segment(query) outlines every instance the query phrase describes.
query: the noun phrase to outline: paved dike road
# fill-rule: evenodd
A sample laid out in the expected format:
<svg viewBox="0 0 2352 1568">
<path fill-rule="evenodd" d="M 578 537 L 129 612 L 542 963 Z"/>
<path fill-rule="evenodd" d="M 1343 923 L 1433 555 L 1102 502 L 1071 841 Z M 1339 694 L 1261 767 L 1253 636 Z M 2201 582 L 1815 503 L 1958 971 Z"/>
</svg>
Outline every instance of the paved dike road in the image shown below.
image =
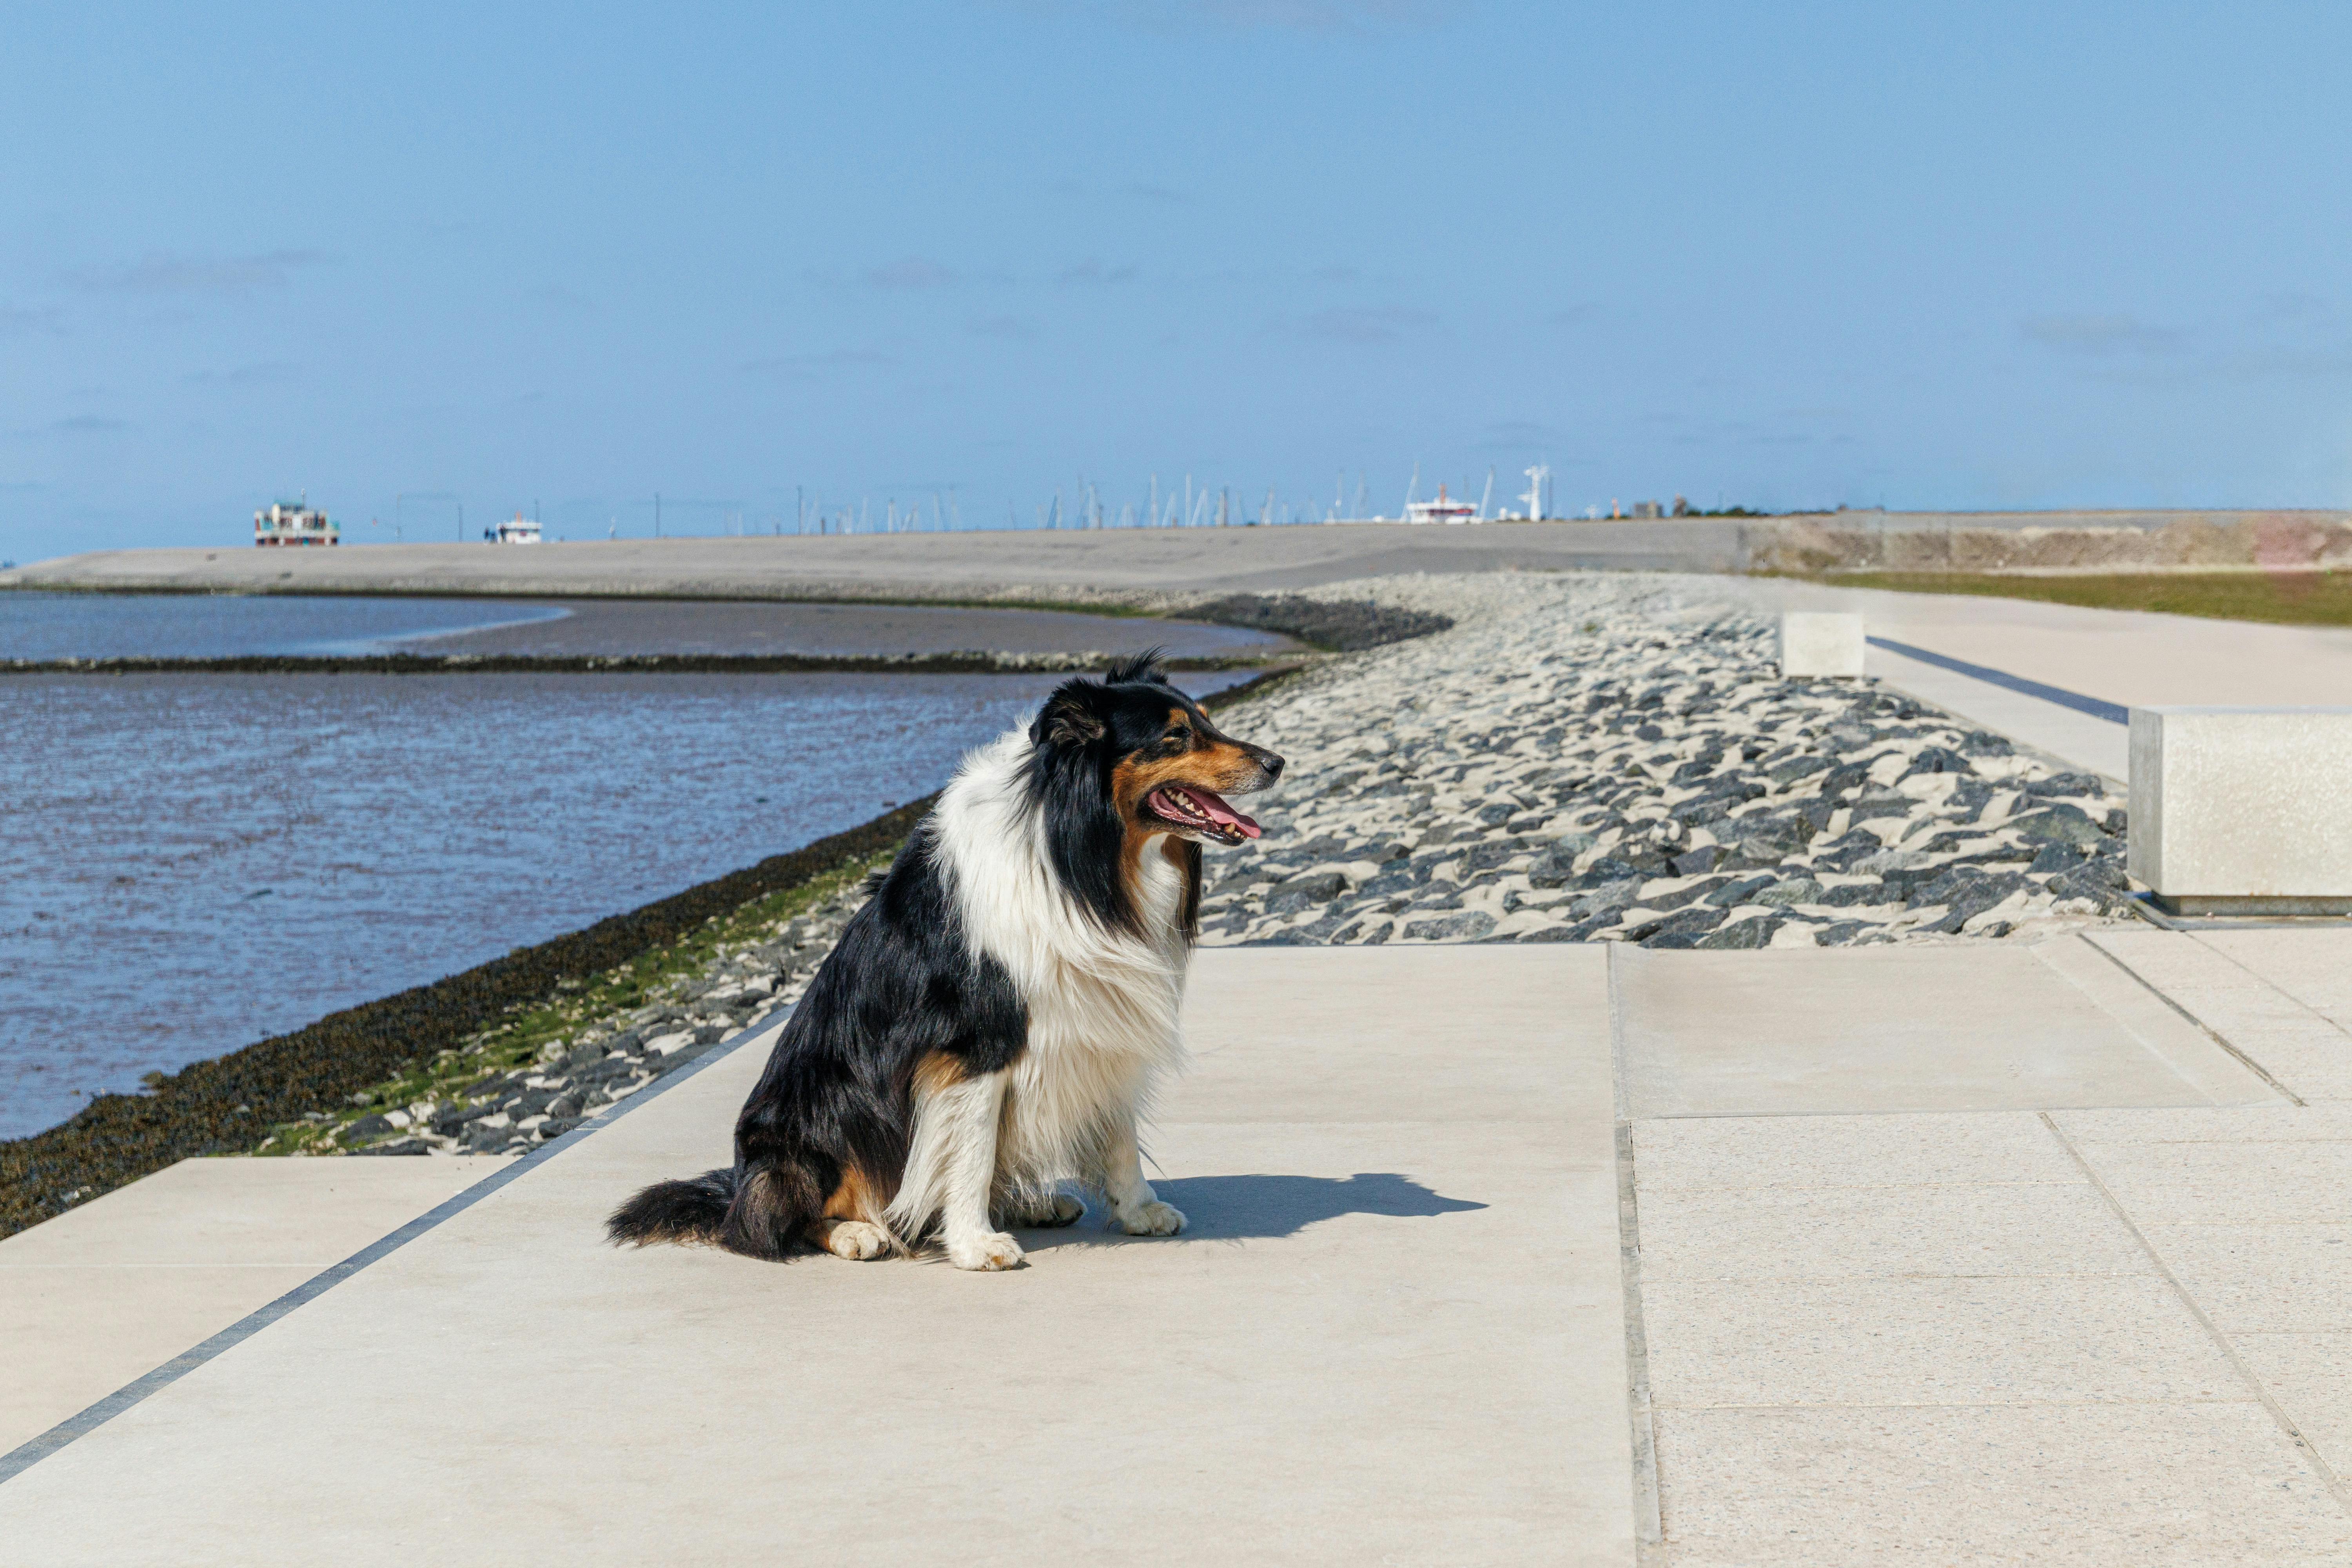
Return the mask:
<svg viewBox="0 0 2352 1568">
<path fill-rule="evenodd" d="M 921 1263 L 762 1265 L 706 1250 L 605 1248 L 596 1221 L 644 1181 L 724 1159 L 730 1121 L 779 1024 L 773 1016 L 522 1160 L 222 1160 L 181 1164 L 0 1243 L 0 1342 L 41 1346 L 0 1379 L 0 1563 L 662 1562 L 1661 1564 L 2352 1564 L 2352 931 L 2343 923 L 2084 921 L 2034 942 L 1949 937 L 1873 947 L 1673 952 L 1620 942 L 1208 948 L 1197 953 L 1185 1016 L 1196 1063 L 1159 1109 L 1155 1181 L 1194 1221 L 1181 1239 L 1032 1232 L 1028 1268 L 983 1278 Z M 2116 701 L 2319 700 L 2352 661 L 2352 634 L 1889 595 L 1908 653 L 1874 649 L 1878 677 L 2076 767 L 2118 775 Z M 1160 560 L 1192 596 L 1284 585 L 1216 566 L 1213 542 Z M 1723 595 L 1765 608 L 1808 585 L 1723 581 Z M 239 1311 L 152 1328 L 186 1301 L 242 1296 Z M 1291 550 L 1352 531 L 1299 528 L 1229 548 Z M 1290 569 L 1345 578 L 1362 563 L 1302 557 Z M 1454 531 L 1426 548 L 1481 548 L 1496 529 Z"/>
</svg>

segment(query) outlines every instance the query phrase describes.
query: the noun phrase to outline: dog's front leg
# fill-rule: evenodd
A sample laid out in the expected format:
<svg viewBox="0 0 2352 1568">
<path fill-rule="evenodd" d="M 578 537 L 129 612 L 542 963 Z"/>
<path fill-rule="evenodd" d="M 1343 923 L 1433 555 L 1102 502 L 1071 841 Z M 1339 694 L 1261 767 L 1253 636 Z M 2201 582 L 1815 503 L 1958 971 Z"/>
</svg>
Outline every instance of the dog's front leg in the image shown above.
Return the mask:
<svg viewBox="0 0 2352 1568">
<path fill-rule="evenodd" d="M 1007 1270 L 1021 1263 L 1024 1252 L 1012 1236 L 994 1230 L 990 1206 L 997 1157 L 998 1132 L 1007 1075 L 999 1071 L 967 1079 L 940 1092 L 935 1106 L 946 1146 L 941 1220 L 946 1252 L 955 1268 L 974 1270 Z"/>
<path fill-rule="evenodd" d="M 1181 1231 L 1187 1224 L 1185 1215 L 1171 1205 L 1160 1200 L 1141 1173 L 1139 1145 L 1132 1118 L 1123 1120 L 1104 1142 L 1097 1183 L 1112 1208 L 1112 1220 L 1122 1231 L 1138 1236 L 1170 1236 Z"/>
</svg>

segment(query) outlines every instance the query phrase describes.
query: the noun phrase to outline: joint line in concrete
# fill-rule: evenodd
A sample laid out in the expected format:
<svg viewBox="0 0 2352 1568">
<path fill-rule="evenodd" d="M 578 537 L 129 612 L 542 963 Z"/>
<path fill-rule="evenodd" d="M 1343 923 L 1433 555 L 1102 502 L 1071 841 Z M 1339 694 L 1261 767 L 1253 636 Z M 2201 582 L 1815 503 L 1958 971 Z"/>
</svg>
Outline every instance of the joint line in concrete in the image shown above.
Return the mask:
<svg viewBox="0 0 2352 1568">
<path fill-rule="evenodd" d="M 0 1457 L 0 1485 L 85 1436 L 347 1279 L 612 1123 L 638 1105 L 684 1081 L 778 1025 L 791 1014 L 788 1007 L 777 1018 L 765 1020 L 722 1043 L 693 1063 L 626 1097 L 598 1116 L 478 1182 L 367 1247 L 79 1413 Z"/>
<path fill-rule="evenodd" d="M 1615 1105 L 1615 1139 L 1629 1421 L 1631 1428 L 1637 1568 L 1662 1568 L 1667 1560 L 1664 1533 L 1641 1288 L 1638 1204 L 1620 990 L 1621 981 L 1615 944 L 1606 950 L 1607 997 Z"/>
<path fill-rule="evenodd" d="M 2307 1102 L 2251 1056 L 2180 1002 L 2164 991 L 2124 959 L 2094 939 L 2086 943 L 2165 1005 L 2295 1106 L 2304 1107 Z"/>
<path fill-rule="evenodd" d="M 2352 1511 L 2352 1490 L 2273 1397 L 2151 1244 L 2110 1187 L 2047 1110 L 2038 1112 L 2041 1121 L 2055 1137 L 2189 1312 L 2340 1504 Z"/>
<path fill-rule="evenodd" d="M 1865 639 L 1872 646 L 2121 725 L 2129 724 L 2129 711 L 2126 707 L 1879 637 L 1870 637 Z"/>
</svg>

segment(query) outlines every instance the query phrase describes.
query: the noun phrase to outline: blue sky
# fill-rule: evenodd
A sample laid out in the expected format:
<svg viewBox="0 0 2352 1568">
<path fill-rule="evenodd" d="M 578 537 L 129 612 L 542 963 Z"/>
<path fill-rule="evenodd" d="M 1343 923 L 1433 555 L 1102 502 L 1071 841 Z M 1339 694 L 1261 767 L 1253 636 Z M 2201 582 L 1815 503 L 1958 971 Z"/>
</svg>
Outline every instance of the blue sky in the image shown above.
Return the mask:
<svg viewBox="0 0 2352 1568">
<path fill-rule="evenodd" d="M 797 503 L 944 506 L 967 524 L 1019 520 L 1092 482 L 1111 512 L 1191 482 L 1319 512 L 1339 493 L 1393 511 L 1410 478 L 1514 492 L 1528 463 L 1549 463 L 1560 509 L 1685 493 L 1698 505 L 2352 505 L 2351 9 L 2325 5 L 1569 5 L 1357 0 L 526 7 L 492 4 L 384 7 L 0 5 L 0 554 L 23 560 L 115 544 L 239 542 L 273 493 L 306 489 L 359 541 L 439 535 L 536 503 L 552 533 L 649 532 L 657 491 L 673 531 L 793 526 Z"/>
</svg>

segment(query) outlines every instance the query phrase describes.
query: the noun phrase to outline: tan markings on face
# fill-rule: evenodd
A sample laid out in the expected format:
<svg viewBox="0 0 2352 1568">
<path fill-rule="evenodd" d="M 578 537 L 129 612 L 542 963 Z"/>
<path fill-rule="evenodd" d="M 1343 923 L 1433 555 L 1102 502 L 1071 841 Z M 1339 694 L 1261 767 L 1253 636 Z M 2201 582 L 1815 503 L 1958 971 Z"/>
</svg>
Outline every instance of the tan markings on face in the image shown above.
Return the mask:
<svg viewBox="0 0 2352 1568">
<path fill-rule="evenodd" d="M 1192 731 L 1192 745 L 1185 752 L 1165 755 L 1134 754 L 1122 759 L 1113 769 L 1113 793 L 1123 819 L 1131 824 L 1137 820 L 1141 801 L 1154 789 L 1166 784 L 1192 784 L 1222 795 L 1254 787 L 1262 774 L 1257 762 L 1241 746 L 1225 739 L 1205 737 L 1183 710 L 1171 708 L 1168 723 L 1171 729 L 1181 724 Z"/>
</svg>

